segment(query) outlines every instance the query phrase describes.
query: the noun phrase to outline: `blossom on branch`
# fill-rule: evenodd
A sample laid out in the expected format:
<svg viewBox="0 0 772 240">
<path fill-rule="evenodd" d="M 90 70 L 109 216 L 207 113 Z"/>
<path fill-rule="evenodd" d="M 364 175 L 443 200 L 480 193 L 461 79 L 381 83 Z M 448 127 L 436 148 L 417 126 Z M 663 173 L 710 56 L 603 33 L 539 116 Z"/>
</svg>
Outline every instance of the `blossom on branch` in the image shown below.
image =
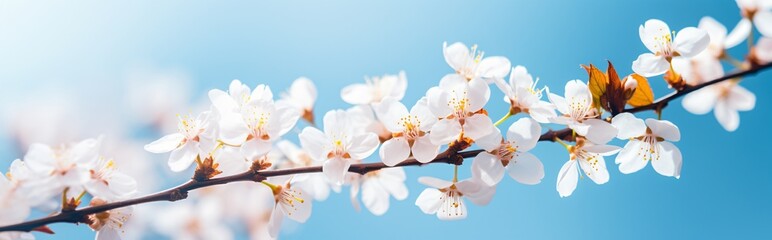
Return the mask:
<svg viewBox="0 0 772 240">
<path fill-rule="evenodd" d="M 567 83 L 565 87 L 565 98 L 548 92 L 549 99 L 563 115 L 551 119 L 552 123 L 566 125 L 577 134 L 585 137 L 592 142 L 598 144 L 602 144 L 612 140 L 618 131 L 612 125 L 605 121 L 597 119 L 600 115 L 597 109 L 593 107 L 593 97 L 587 85 L 582 80 L 572 80 Z"/>
<path fill-rule="evenodd" d="M 531 76 L 525 67 L 518 65 L 512 69 L 508 84 L 501 79 L 496 79 L 494 82 L 496 85 L 505 95 L 504 101 L 510 104 L 509 114 L 515 114 L 521 112 L 527 113 L 535 120 L 541 123 L 549 123 L 549 119 L 556 117 L 555 106 L 549 102 L 541 100 L 542 92 L 547 88 L 537 89 L 538 77 L 535 82 Z"/>
<path fill-rule="evenodd" d="M 544 169 L 543 165 L 539 159 L 528 151 L 535 147 L 540 137 L 541 131 L 541 127 L 538 122 L 533 119 L 527 118 L 521 118 L 510 126 L 506 134 L 506 139 L 502 139 L 502 135 L 497 128 L 493 133 L 475 142 L 486 151 L 479 154 L 474 158 L 472 166 L 472 172 L 475 177 L 480 179 L 484 183 L 490 186 L 493 186 L 499 183 L 503 177 L 505 168 L 511 178 L 523 184 L 527 184 L 531 185 L 540 183 L 544 175 Z"/>
<path fill-rule="evenodd" d="M 429 109 L 425 98 L 421 98 L 408 112 L 406 106 L 394 99 L 386 99 L 381 103 L 374 106 L 375 112 L 384 125 L 392 134 L 392 138 L 384 142 L 379 151 L 379 155 L 384 163 L 389 166 L 393 166 L 408 158 L 412 154 L 420 162 L 425 163 L 434 159 L 438 153 L 440 146 L 431 142 L 429 131 L 437 121 L 437 117 L 435 117 Z"/>
<path fill-rule="evenodd" d="M 398 75 L 386 75 L 379 77 L 366 78 L 366 83 L 364 84 L 359 83 L 350 85 L 341 90 L 341 97 L 347 103 L 356 105 L 378 103 L 387 98 L 393 98 L 400 101 L 404 96 L 407 86 L 407 80 L 404 71 L 400 71 Z"/>
<path fill-rule="evenodd" d="M 705 49 L 708 45 L 710 41 L 710 37 L 706 31 L 692 27 L 688 27 L 683 29 L 676 34 L 670 31 L 669 26 L 661 20 L 655 19 L 650 19 L 639 27 L 639 34 L 642 42 L 651 53 L 646 53 L 642 54 L 633 62 L 632 67 L 634 72 L 645 77 L 651 77 L 661 75 L 670 70 L 670 61 L 675 57 L 681 56 L 688 58 L 694 57 Z"/>
<path fill-rule="evenodd" d="M 431 177 L 422 177 L 417 180 L 423 184 L 429 187 L 422 191 L 416 200 L 415 205 L 419 207 L 424 214 L 435 214 L 439 220 L 458 220 L 466 218 L 468 214 L 466 204 L 463 198 L 466 198 L 476 205 L 484 206 L 489 203 L 495 193 L 495 188 L 483 183 L 478 179 L 473 178 L 461 181 L 447 181 Z"/>
<path fill-rule="evenodd" d="M 624 140 L 628 139 L 629 141 L 619 153 L 616 158 L 615 162 L 619 165 L 620 172 L 627 174 L 636 172 L 643 168 L 650 162 L 655 170 L 661 175 L 679 178 L 682 164 L 682 156 L 680 150 L 669 141 L 675 142 L 680 140 L 680 131 L 672 122 L 653 119 L 646 119 L 645 124 L 643 120 L 635 117 L 632 113 L 623 113 L 614 117 L 611 123 L 621 130 L 616 138 Z"/>
</svg>

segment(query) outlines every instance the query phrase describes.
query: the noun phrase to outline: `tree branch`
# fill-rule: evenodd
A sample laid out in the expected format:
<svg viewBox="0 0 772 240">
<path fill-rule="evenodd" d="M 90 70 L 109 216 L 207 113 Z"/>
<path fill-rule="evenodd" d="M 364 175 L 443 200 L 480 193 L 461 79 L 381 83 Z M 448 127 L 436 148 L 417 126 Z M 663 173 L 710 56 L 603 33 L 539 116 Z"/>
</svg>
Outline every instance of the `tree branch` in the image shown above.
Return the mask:
<svg viewBox="0 0 772 240">
<path fill-rule="evenodd" d="M 137 198 L 63 212 L 39 219 L 1 227 L 0 232 L 9 231 L 23 231 L 28 232 L 53 223 L 81 223 L 85 221 L 88 215 L 123 207 L 158 201 L 175 201 L 186 199 L 189 191 L 206 187 L 234 182 L 247 181 L 260 182 L 269 177 L 322 172 L 322 166 L 306 167 L 261 171 L 249 171 L 235 175 L 204 180 L 192 180 L 170 189 Z M 671 101 L 701 88 L 731 79 L 747 76 L 772 67 L 772 62 L 747 70 L 736 72 L 714 80 L 697 85 L 688 87 L 659 99 L 653 103 L 648 105 L 627 109 L 623 111 L 633 113 L 650 110 L 662 109 Z M 441 163 L 461 165 L 464 159 L 474 157 L 484 150 L 474 150 L 459 152 L 450 149 L 441 153 L 433 160 L 427 163 L 421 163 L 411 157 L 393 167 L 418 166 L 435 163 Z M 558 130 L 550 130 L 540 136 L 539 141 L 553 141 L 557 138 L 570 141 L 574 138 L 570 128 Z M 362 174 L 390 167 L 381 162 L 373 163 L 352 164 L 348 171 L 350 172 Z"/>
</svg>

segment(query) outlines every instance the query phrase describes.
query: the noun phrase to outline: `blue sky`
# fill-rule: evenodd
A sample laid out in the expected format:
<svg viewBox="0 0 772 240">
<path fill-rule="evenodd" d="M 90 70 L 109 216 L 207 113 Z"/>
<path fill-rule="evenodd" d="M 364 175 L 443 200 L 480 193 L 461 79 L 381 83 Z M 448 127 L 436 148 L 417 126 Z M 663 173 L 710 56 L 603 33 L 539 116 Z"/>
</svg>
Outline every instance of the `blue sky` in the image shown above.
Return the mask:
<svg viewBox="0 0 772 240">
<path fill-rule="evenodd" d="M 187 92 L 198 102 L 209 88 L 225 88 L 230 81 L 237 78 L 252 86 L 265 82 L 278 91 L 287 88 L 293 79 L 305 75 L 319 86 L 320 100 L 316 106 L 318 116 L 331 109 L 349 107 L 339 97 L 340 88 L 363 80 L 363 76 L 406 71 L 409 84 L 404 102 L 414 102 L 451 70 L 444 61 L 441 49 L 443 41 L 476 44 L 489 55 L 507 56 L 513 64 L 525 66 L 542 83 L 561 93 L 566 80 L 588 78 L 579 65 L 593 63 L 604 68 L 606 59 L 613 61 L 621 75 L 631 73 L 630 64 L 638 55 L 647 51 L 638 38 L 638 26 L 650 18 L 663 19 L 674 30 L 696 25 L 702 16 L 711 16 L 731 28 L 741 17 L 734 1 L 560 1 L 430 1 L 254 2 L 226 1 L 209 4 L 179 1 L 90 2 L 81 6 L 60 2 L 39 4 L 0 2 L 0 103 L 5 110 L 32 98 L 56 100 L 59 95 L 72 95 L 85 104 L 75 106 L 73 114 L 83 114 L 85 121 L 100 121 L 99 113 L 130 123 L 122 131 L 143 141 L 153 140 L 119 107 L 107 112 L 94 112 L 93 108 L 125 99 L 124 81 L 135 72 L 180 73 L 194 82 Z M 433 216 L 422 214 L 413 202 L 423 188 L 416 180 L 418 176 L 452 177 L 452 166 L 438 165 L 407 169 L 410 195 L 406 201 L 393 201 L 387 215 L 378 218 L 367 212 L 356 213 L 349 203 L 347 190 L 315 205 L 311 220 L 281 234 L 285 239 L 326 238 L 351 238 L 390 239 L 500 237 L 530 239 L 581 238 L 617 239 L 686 238 L 769 238 L 772 221 L 772 163 L 765 157 L 770 115 L 771 90 L 764 82 L 772 77 L 768 71 L 741 83 L 757 95 L 756 110 L 741 113 L 741 127 L 731 134 L 723 130 L 712 115 L 696 116 L 685 112 L 677 100 L 664 111 L 663 117 L 679 125 L 683 138 L 676 144 L 685 156 L 681 180 L 659 176 L 649 167 L 630 175 L 620 174 L 611 158 L 607 158 L 611 181 L 599 186 L 584 178 L 571 198 L 560 198 L 555 189 L 556 173 L 569 156 L 559 144 L 541 143 L 532 151 L 544 162 L 546 175 L 541 184 L 527 187 L 505 177 L 489 207 L 470 207 L 468 220 L 442 223 Z M 87 227 L 58 224 L 59 238 L 84 238 L 92 236 Z M 15 151 L 8 138 L 2 138 L 0 167 L 22 154 Z M 508 110 L 496 90 L 487 107 L 494 119 Z M 660 77 L 651 80 L 657 98 L 669 92 Z M 95 127 L 81 130 L 84 137 L 113 130 Z M 736 57 L 742 57 L 746 50 L 743 44 L 730 52 Z"/>
</svg>

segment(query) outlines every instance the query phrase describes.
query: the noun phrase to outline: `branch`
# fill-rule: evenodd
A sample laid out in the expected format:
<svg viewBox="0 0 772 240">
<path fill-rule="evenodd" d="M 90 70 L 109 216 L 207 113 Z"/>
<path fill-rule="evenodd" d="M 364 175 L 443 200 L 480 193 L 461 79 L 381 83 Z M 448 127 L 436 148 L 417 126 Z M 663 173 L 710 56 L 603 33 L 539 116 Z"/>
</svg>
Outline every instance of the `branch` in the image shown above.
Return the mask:
<svg viewBox="0 0 772 240">
<path fill-rule="evenodd" d="M 322 172 L 322 166 L 306 167 L 261 171 L 249 171 L 235 175 L 204 180 L 192 180 L 173 188 L 152 194 L 132 199 L 110 203 L 103 205 L 62 212 L 51 216 L 7 226 L 0 227 L 0 232 L 9 231 L 23 231 L 28 232 L 53 223 L 81 223 L 85 221 L 88 215 L 128 206 L 137 205 L 150 202 L 165 201 L 173 202 L 187 198 L 189 191 L 206 187 L 234 182 L 247 181 L 259 182 L 264 180 L 268 177 L 282 176 L 298 174 Z M 459 165 L 463 164 L 463 159 L 476 156 L 484 150 L 474 150 L 458 152 L 451 148 L 441 153 L 433 160 L 427 163 L 422 163 L 411 157 L 394 166 L 388 166 L 381 162 L 371 163 L 352 164 L 348 171 L 353 173 L 364 174 L 386 168 L 412 166 L 421 166 L 434 163 L 442 163 Z M 697 85 L 688 87 L 680 91 L 675 92 L 648 105 L 627 109 L 623 111 L 633 113 L 664 108 L 669 102 L 682 96 L 707 86 L 731 79 L 747 76 L 772 67 L 772 63 L 768 63 L 747 70 L 736 72 L 714 80 Z M 540 136 L 539 141 L 553 141 L 557 138 L 571 141 L 573 138 L 571 129 L 566 128 L 559 130 L 550 130 Z"/>
</svg>

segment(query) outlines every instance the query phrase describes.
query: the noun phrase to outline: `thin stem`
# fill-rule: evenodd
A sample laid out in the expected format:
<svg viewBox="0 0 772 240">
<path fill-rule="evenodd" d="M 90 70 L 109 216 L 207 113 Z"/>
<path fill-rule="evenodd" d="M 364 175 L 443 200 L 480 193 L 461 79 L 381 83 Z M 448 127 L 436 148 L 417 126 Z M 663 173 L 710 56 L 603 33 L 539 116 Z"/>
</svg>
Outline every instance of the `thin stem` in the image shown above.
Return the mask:
<svg viewBox="0 0 772 240">
<path fill-rule="evenodd" d="M 735 58 L 727 54 L 725 54 L 720 58 L 723 60 L 724 60 L 729 63 L 736 68 L 741 69 L 745 68 L 744 67 L 742 62 Z"/>
<path fill-rule="evenodd" d="M 504 116 L 494 123 L 494 126 L 498 126 L 504 122 L 505 121 L 512 116 L 511 112 L 507 112 Z"/>
<path fill-rule="evenodd" d="M 454 170 L 453 183 L 456 183 L 458 180 L 458 166 L 460 165 L 454 165 Z"/>
</svg>

